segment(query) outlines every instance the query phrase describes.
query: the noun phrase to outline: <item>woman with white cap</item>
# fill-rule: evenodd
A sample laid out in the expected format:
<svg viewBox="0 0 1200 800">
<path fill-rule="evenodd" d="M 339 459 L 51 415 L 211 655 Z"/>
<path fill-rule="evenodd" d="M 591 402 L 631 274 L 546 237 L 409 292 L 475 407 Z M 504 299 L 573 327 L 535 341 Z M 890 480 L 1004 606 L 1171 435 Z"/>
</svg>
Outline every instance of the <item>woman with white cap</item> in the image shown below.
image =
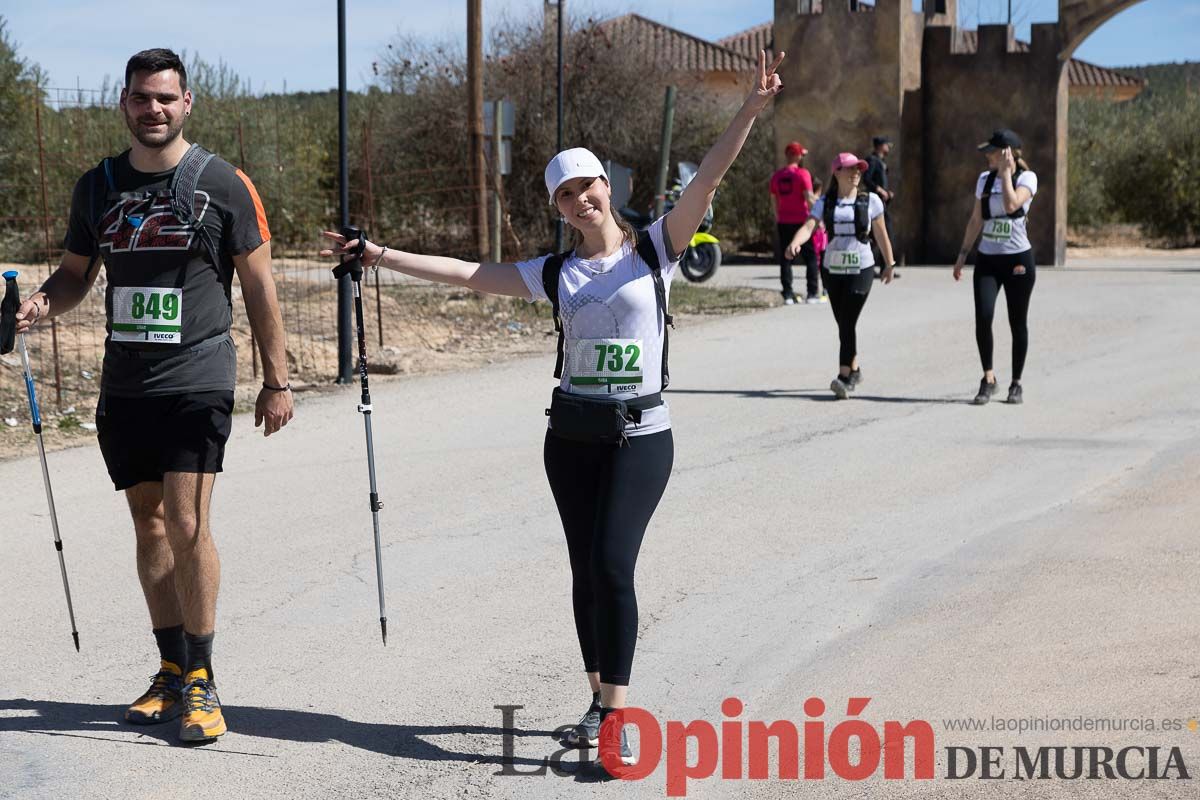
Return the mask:
<svg viewBox="0 0 1200 800">
<path fill-rule="evenodd" d="M 667 341 L 669 286 L 682 253 L 702 221 L 718 185 L 741 150 L 757 116 L 783 87 L 776 70 L 785 55 L 781 52 L 769 67 L 761 51 L 757 79 L 741 109 L 702 161 L 697 174 L 671 211 L 640 234 L 613 212 L 609 180 L 598 158 L 583 147 L 556 154 L 544 172 L 549 201 L 573 231 L 572 251 L 513 264 L 480 263 L 409 253 L 364 242 L 363 263 L 488 293 L 551 301 L 560 333 L 558 363 L 544 451 L 545 468 L 566 535 L 573 580 L 572 595 L 576 630 L 592 695 L 590 707 L 567 741 L 577 746 L 598 746 L 603 719 L 625 705 L 638 627 L 633 571 L 645 530 L 666 487 L 674 456 L 669 412 L 661 393 L 667 383 Z M 605 730 L 596 777 L 605 779 L 633 760 L 619 715 Z M 337 245 L 320 253 L 335 257 L 355 251 L 359 243 L 325 231 Z"/>
<path fill-rule="evenodd" d="M 982 232 L 973 275 L 977 345 L 984 374 L 972 404 L 987 404 L 998 389 L 993 364 L 992 325 L 996 301 L 1001 288 L 1005 292 L 1008 318 L 1012 335 L 1012 377 L 1007 400 L 1011 405 L 1024 402 L 1021 379 L 1028 348 L 1028 310 L 1036 276 L 1034 256 L 1027 232 L 1027 215 L 1038 186 L 1037 176 L 1022 159 L 1020 138 L 1011 130 L 1000 129 L 977 148 L 986 156 L 988 168 L 977 177 L 973 208 L 953 271 L 955 281 L 960 280 L 967 256 Z"/>
<path fill-rule="evenodd" d="M 837 398 L 844 399 L 863 381 L 857 353 L 856 325 L 874 281 L 874 259 L 870 242 L 872 233 L 885 261 L 882 279 L 885 284 L 892 281 L 895 261 L 884 218 L 884 204 L 878 195 L 860 190 L 861 175 L 868 167 L 867 162 L 851 153 L 843 152 L 834 157 L 831 166 L 832 176 L 828 190 L 814 205 L 811 216 L 797 232 L 788 248 L 788 253 L 794 255 L 810 239 L 818 221 L 823 221 L 830 240 L 822 264 L 822 276 L 839 331 L 839 371 L 829 386 Z"/>
</svg>

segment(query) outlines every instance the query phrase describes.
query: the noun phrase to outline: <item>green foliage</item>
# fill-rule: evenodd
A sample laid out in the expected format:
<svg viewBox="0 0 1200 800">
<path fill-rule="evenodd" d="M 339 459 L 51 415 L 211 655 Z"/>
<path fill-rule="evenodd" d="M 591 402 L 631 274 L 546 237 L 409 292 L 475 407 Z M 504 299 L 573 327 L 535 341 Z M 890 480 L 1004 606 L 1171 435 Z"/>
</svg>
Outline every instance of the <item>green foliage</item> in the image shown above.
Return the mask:
<svg viewBox="0 0 1200 800">
<path fill-rule="evenodd" d="M 1139 224 L 1147 234 L 1177 244 L 1188 245 L 1200 239 L 1200 138 L 1195 133 L 1200 124 L 1200 64 L 1182 64 L 1125 70 L 1145 73 L 1151 81 L 1147 90 L 1133 100 L 1120 105 L 1098 100 L 1072 100 L 1069 120 L 1069 218 L 1074 225 L 1101 225 L 1119 222 Z"/>
</svg>

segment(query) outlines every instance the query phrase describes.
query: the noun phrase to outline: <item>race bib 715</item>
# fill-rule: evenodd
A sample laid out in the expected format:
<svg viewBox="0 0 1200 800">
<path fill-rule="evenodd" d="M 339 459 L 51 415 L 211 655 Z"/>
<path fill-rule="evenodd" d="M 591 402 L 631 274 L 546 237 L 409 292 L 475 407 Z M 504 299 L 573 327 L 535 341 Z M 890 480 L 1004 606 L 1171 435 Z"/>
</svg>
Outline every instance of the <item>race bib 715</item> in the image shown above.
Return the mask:
<svg viewBox="0 0 1200 800">
<path fill-rule="evenodd" d="M 182 288 L 144 287 L 113 287 L 111 337 L 113 341 L 161 344 L 179 344 L 182 340 Z"/>
<path fill-rule="evenodd" d="M 862 267 L 862 256 L 857 250 L 827 250 L 825 254 L 825 266 L 832 272 L 858 272 Z"/>
</svg>

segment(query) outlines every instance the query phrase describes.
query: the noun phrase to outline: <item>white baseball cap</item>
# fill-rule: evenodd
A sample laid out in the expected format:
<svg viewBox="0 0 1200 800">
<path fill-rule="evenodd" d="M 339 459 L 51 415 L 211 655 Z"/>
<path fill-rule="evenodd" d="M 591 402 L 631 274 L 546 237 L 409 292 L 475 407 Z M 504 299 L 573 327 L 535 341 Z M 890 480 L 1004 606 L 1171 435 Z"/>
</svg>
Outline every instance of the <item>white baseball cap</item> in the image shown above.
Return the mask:
<svg viewBox="0 0 1200 800">
<path fill-rule="evenodd" d="M 572 148 L 561 152 L 551 159 L 545 170 L 545 181 L 550 203 L 554 206 L 554 196 L 558 188 L 565 182 L 576 178 L 587 177 L 593 178 L 604 177 L 607 181 L 608 177 L 599 159 L 587 148 Z"/>
</svg>

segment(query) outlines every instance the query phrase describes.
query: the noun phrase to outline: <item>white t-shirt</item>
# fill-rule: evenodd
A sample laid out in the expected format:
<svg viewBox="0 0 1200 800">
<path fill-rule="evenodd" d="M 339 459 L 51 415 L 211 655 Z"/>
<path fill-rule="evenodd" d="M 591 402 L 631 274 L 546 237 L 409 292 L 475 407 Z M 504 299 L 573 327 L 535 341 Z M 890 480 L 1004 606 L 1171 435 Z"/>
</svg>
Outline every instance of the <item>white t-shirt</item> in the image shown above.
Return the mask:
<svg viewBox="0 0 1200 800">
<path fill-rule="evenodd" d="M 662 348 L 665 325 L 657 307 L 653 280 L 649 268 L 637 253 L 635 245 L 626 241 L 617 253 L 599 259 L 581 259 L 572 255 L 565 260 L 559 278 L 559 304 L 565 339 L 565 356 L 560 388 L 570 393 L 601 396 L 623 400 L 653 394 L 662 390 Z M 640 425 L 627 425 L 627 436 L 652 434 L 670 428 L 669 409 L 665 404 L 643 411 Z M 529 291 L 531 301 L 548 300 L 542 284 L 542 267 L 548 255 L 516 264 Z M 664 249 L 662 217 L 651 224 L 649 233 L 660 261 L 668 301 L 678 261 L 671 261 Z"/>
<path fill-rule="evenodd" d="M 865 269 L 875 267 L 870 242 L 863 243 L 857 239 L 854 218 L 855 197 L 845 199 L 838 199 L 834 214 L 834 231 L 827 231 L 830 240 L 824 255 L 823 264 L 832 274 L 856 274 Z M 872 222 L 884 213 L 883 202 L 876 193 L 868 193 L 868 216 Z M 820 220 L 824 218 L 825 195 L 821 195 L 812 208 L 812 217 Z"/>
<path fill-rule="evenodd" d="M 985 220 L 978 252 L 990 255 L 1021 253 L 1031 248 L 1027 233 L 1027 217 L 1009 218 L 1005 216 L 1001 178 L 997 176 L 989 201 L 992 218 Z M 1025 170 L 1014 180 L 1014 188 L 1025 186 L 1030 190 L 1031 197 L 1022 205 L 1027 215 L 1031 205 L 1033 195 L 1037 194 L 1038 182 L 1036 174 L 1029 170 Z M 979 176 L 975 190 L 975 198 L 982 198 L 984 186 L 989 172 L 985 171 Z"/>
</svg>

